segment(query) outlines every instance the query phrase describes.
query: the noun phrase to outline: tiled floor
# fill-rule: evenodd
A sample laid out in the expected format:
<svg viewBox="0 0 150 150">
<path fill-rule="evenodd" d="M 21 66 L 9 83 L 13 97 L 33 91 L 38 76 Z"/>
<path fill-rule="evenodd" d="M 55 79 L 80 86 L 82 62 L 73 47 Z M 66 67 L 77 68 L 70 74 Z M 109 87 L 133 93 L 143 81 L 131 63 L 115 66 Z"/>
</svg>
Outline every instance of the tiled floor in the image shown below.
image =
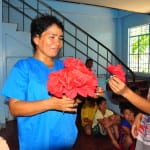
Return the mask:
<svg viewBox="0 0 150 150">
<path fill-rule="evenodd" d="M 108 137 L 104 137 L 100 136 L 96 137 L 92 136 L 86 136 L 83 132 L 81 128 L 79 128 L 79 135 L 75 145 L 73 149 L 74 150 L 113 150 L 112 145 Z M 0 131 L 0 135 L 4 137 L 7 141 L 9 145 L 10 149 L 11 150 L 19 150 L 18 147 L 17 130 L 16 122 L 14 121 L 9 121 L 6 126 L 6 128 L 5 128 Z"/>
</svg>

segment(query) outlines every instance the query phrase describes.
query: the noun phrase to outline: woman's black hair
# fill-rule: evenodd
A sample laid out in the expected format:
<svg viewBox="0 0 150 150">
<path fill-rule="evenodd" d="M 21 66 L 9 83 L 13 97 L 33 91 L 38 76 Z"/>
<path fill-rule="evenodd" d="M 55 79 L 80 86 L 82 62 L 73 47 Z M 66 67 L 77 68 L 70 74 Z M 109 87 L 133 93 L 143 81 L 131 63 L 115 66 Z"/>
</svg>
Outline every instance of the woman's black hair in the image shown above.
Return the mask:
<svg viewBox="0 0 150 150">
<path fill-rule="evenodd" d="M 44 14 L 46 15 L 39 16 L 32 20 L 30 29 L 31 35 L 31 43 L 35 51 L 36 46 L 33 40 L 36 35 L 40 35 L 39 36 L 49 27 L 54 24 L 55 24 L 63 31 L 64 31 L 64 27 L 61 21 L 56 18 L 55 16 L 50 16 L 52 15 Z"/>
</svg>

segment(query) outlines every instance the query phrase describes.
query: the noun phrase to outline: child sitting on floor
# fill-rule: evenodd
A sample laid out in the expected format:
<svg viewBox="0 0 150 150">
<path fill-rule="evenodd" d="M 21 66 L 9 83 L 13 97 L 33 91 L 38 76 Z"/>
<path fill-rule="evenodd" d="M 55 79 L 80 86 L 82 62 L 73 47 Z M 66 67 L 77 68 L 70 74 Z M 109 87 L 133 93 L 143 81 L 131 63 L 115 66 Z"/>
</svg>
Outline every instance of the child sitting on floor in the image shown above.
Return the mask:
<svg viewBox="0 0 150 150">
<path fill-rule="evenodd" d="M 96 103 L 94 98 L 89 98 L 86 100 L 85 101 L 81 109 L 81 125 L 83 128 L 86 135 L 91 135 L 92 133 L 92 126 L 93 120 L 97 107 Z"/>
<path fill-rule="evenodd" d="M 93 133 L 95 134 L 99 134 L 99 133 L 103 135 L 107 135 L 107 133 L 110 138 L 112 142 L 112 144 L 116 147 L 114 148 L 120 149 L 119 145 L 117 141 L 118 137 L 119 139 L 118 124 L 118 117 L 115 115 L 114 114 L 111 110 L 107 109 L 107 105 L 106 100 L 104 97 L 99 97 L 96 102 L 97 102 L 97 110 L 95 114 L 92 126 Z"/>
<path fill-rule="evenodd" d="M 131 128 L 134 121 L 134 112 L 130 103 L 126 102 L 125 101 L 122 105 L 121 107 L 120 105 L 121 115 L 120 131 L 119 142 L 121 150 L 128 150 L 135 149 L 133 148 L 135 144 L 131 134 Z"/>
</svg>

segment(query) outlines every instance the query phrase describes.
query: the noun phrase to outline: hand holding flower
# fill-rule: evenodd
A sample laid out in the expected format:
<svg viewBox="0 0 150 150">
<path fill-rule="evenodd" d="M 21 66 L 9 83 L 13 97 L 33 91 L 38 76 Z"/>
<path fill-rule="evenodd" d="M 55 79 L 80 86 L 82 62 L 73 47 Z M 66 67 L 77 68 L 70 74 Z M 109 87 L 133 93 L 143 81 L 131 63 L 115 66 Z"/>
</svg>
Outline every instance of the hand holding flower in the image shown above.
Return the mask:
<svg viewBox="0 0 150 150">
<path fill-rule="evenodd" d="M 123 95 L 126 91 L 128 89 L 125 83 L 123 82 L 118 78 L 114 76 L 111 76 L 109 82 L 108 82 L 110 87 L 113 91 L 114 92 L 119 95 Z"/>
<path fill-rule="evenodd" d="M 125 73 L 121 65 L 117 64 L 119 65 L 108 65 L 107 69 L 108 71 L 109 72 L 114 75 L 118 77 L 121 81 L 125 83 L 126 82 Z"/>
<path fill-rule="evenodd" d="M 78 103 L 77 103 L 75 99 L 73 99 L 69 98 L 64 95 L 63 94 L 62 98 L 60 98 L 54 97 L 50 98 L 50 101 L 53 102 L 51 105 L 52 108 L 59 111 L 68 112 L 76 112 L 77 110 Z M 54 100 L 51 100 L 52 98 Z"/>
</svg>

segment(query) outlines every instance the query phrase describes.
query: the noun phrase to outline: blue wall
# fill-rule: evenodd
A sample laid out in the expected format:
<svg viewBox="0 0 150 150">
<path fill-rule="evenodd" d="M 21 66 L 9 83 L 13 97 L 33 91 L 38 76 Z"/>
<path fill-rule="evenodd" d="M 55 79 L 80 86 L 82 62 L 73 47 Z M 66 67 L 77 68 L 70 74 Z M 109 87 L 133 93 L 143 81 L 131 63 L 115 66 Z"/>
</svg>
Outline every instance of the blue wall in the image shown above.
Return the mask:
<svg viewBox="0 0 150 150">
<path fill-rule="evenodd" d="M 83 29 L 99 41 L 101 42 L 114 52 L 126 63 L 127 61 L 128 38 L 127 35 L 128 31 L 128 27 L 131 27 L 143 24 L 150 23 L 150 15 L 146 15 L 128 12 L 126 11 L 120 11 L 115 9 L 111 9 L 107 8 L 94 6 L 79 4 L 74 3 L 62 2 L 51 0 L 45 0 L 48 4 L 61 13 L 66 17 Z M 16 19 L 17 17 L 19 22 L 22 22 L 20 16 L 16 14 L 14 10 L 11 14 L 11 17 Z M 26 2 L 30 3 L 31 4 L 32 2 L 33 7 L 37 8 L 37 1 L 26 0 Z M 30 21 L 26 19 L 25 29 L 29 30 L 30 22 Z M 30 12 L 31 16 L 34 17 L 37 15 L 28 8 L 26 8 L 26 11 Z M 44 12 L 48 12 L 49 11 L 44 8 L 45 7 L 39 6 L 42 11 Z M 18 7 L 22 7 L 21 3 L 18 3 Z M 18 0 L 13 0 L 13 3 L 17 3 L 17 1 Z M 6 10 L 5 15 L 7 15 L 7 11 Z M 2 16 L 1 12 L 0 16 Z M 0 3 L 2 3 L 1 0 Z M 13 22 L 13 20 L 10 21 Z"/>
<path fill-rule="evenodd" d="M 113 50 L 116 48 L 114 48 L 115 38 L 115 33 L 114 33 L 116 26 L 115 17 L 117 16 L 118 12 L 118 11 L 111 9 L 100 7 L 85 5 L 81 4 L 77 4 L 62 2 L 56 2 L 47 0 L 47 4 L 48 2 L 53 8 L 57 10 L 61 13 L 66 17 L 83 29 L 87 32 L 105 45 L 109 48 Z"/>
<path fill-rule="evenodd" d="M 46 2 L 50 4 L 53 8 L 57 10 L 73 22 L 79 26 L 105 45 L 115 53 L 117 54 L 117 56 L 121 58 L 124 62 L 125 63 L 127 63 L 128 41 L 128 28 L 149 23 L 150 23 L 150 15 L 141 14 L 128 12 L 127 11 L 123 11 L 101 7 L 85 5 L 81 4 L 69 3 L 65 2 L 53 1 L 46 0 Z"/>
</svg>

